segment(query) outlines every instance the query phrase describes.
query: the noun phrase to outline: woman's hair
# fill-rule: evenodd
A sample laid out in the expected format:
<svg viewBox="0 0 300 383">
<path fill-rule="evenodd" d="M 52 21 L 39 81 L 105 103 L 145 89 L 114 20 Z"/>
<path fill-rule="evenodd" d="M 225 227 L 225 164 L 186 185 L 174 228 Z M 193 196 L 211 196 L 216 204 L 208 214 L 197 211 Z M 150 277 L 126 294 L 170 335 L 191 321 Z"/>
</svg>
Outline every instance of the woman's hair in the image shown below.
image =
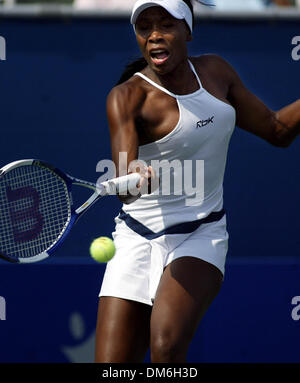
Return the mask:
<svg viewBox="0 0 300 383">
<path fill-rule="evenodd" d="M 122 84 L 123 83 L 130 79 L 135 73 L 140 71 L 144 69 L 148 64 L 144 57 L 142 57 L 128 64 L 125 68 L 119 80 L 116 85 Z M 188 5 L 191 10 L 193 18 L 193 26 L 194 24 L 194 13 L 193 6 L 191 0 L 181 0 L 183 1 Z"/>
</svg>

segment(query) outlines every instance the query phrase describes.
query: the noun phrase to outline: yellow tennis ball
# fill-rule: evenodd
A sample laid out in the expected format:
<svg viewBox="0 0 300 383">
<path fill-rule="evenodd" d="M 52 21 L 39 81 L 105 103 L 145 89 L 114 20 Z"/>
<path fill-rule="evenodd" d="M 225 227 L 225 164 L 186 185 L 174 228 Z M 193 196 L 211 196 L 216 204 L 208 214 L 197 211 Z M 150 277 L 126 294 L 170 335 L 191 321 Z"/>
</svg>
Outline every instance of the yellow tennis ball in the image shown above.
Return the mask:
<svg viewBox="0 0 300 383">
<path fill-rule="evenodd" d="M 99 237 L 94 240 L 91 244 L 90 249 L 90 253 L 93 259 L 98 262 L 103 263 L 105 263 L 112 259 L 115 253 L 115 248 L 113 240 L 107 237 Z"/>
</svg>

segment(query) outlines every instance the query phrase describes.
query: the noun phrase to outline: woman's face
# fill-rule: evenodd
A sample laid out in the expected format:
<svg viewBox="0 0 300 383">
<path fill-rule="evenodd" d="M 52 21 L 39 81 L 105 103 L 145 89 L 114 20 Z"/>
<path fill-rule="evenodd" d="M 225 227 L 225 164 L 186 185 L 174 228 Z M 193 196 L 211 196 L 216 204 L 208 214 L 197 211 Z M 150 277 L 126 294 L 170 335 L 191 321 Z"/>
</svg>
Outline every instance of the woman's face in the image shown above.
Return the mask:
<svg viewBox="0 0 300 383">
<path fill-rule="evenodd" d="M 165 74 L 175 69 L 177 65 L 187 58 L 187 47 L 186 42 L 191 40 L 191 34 L 187 25 L 184 20 L 179 20 L 170 15 L 164 8 L 155 6 L 147 9 L 140 14 L 135 25 L 136 36 L 139 47 L 144 57 L 153 71 L 159 74 Z"/>
</svg>

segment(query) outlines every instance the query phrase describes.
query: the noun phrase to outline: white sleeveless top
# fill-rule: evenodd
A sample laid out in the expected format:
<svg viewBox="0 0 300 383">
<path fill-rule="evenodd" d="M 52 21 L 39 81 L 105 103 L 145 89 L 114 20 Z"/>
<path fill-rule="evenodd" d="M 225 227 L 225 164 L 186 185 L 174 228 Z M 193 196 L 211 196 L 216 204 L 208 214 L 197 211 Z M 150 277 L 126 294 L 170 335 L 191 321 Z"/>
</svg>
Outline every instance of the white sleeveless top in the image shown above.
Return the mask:
<svg viewBox="0 0 300 383">
<path fill-rule="evenodd" d="M 204 218 L 214 211 L 220 211 L 223 207 L 223 182 L 229 142 L 235 126 L 236 115 L 234 107 L 216 98 L 204 89 L 193 65 L 189 62 L 190 66 L 196 77 L 200 87 L 196 92 L 185 95 L 176 95 L 157 84 L 141 73 L 135 74 L 163 92 L 176 99 L 179 110 L 179 121 L 173 130 L 164 137 L 156 141 L 139 147 L 139 159 L 154 167 L 158 165 L 157 161 L 167 160 L 170 165 L 170 172 L 166 166 L 161 166 L 160 177 L 160 188 L 150 195 L 144 195 L 132 204 L 124 204 L 122 208 L 124 212 L 128 214 L 154 232 L 158 232 L 176 224 Z"/>
</svg>

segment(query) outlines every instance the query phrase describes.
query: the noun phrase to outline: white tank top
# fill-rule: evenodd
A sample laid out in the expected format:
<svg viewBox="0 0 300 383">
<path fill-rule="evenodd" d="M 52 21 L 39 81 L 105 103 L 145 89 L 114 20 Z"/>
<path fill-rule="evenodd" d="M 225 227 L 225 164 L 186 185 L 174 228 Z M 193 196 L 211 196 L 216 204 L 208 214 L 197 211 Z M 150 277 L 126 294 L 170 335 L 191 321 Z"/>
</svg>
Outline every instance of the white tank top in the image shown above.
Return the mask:
<svg viewBox="0 0 300 383">
<path fill-rule="evenodd" d="M 185 95 L 176 95 L 157 84 L 141 73 L 135 74 L 163 92 L 176 99 L 179 111 L 179 121 L 173 130 L 164 137 L 156 141 L 139 147 L 139 159 L 144 160 L 149 166 L 153 160 L 167 160 L 171 164 L 171 172 L 160 173 L 161 182 L 160 187 L 157 191 L 149 195 L 144 195 L 132 204 L 122 206 L 123 211 L 153 231 L 158 232 L 176 224 L 206 218 L 211 212 L 220 211 L 223 207 L 223 182 L 229 142 L 235 126 L 236 115 L 234 107 L 216 98 L 204 89 L 193 65 L 189 62 L 190 66 L 196 77 L 200 88 L 193 93 Z M 191 171 L 192 184 L 188 175 Z M 195 190 L 196 182 L 199 187 Z M 187 179 L 187 186 L 183 185 Z"/>
</svg>

